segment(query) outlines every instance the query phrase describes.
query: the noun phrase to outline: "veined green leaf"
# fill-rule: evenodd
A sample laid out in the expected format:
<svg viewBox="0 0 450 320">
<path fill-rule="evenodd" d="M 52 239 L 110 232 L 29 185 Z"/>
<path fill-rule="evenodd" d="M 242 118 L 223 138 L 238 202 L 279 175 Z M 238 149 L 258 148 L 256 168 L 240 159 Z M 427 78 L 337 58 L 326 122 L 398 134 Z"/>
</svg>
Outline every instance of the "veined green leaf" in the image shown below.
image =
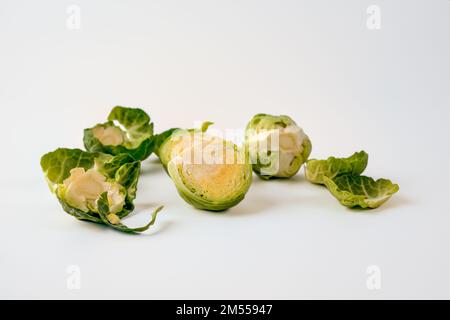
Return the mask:
<svg viewBox="0 0 450 320">
<path fill-rule="evenodd" d="M 153 135 L 153 123 L 150 122 L 150 118 L 146 112 L 141 109 L 137 108 L 130 108 L 119 106 L 113 108 L 108 117 L 108 121 L 116 121 L 126 129 L 126 133 L 130 142 L 138 144 L 143 140 Z"/>
<path fill-rule="evenodd" d="M 142 161 L 150 156 L 154 149 L 153 123 L 150 122 L 150 118 L 145 111 L 138 108 L 129 108 L 118 106 L 113 108 L 108 117 L 108 121 L 84 130 L 84 137 L 83 139 L 86 150 L 90 152 L 98 152 L 116 155 L 124 153 L 132 157 L 133 159 Z"/>
<path fill-rule="evenodd" d="M 325 176 L 323 177 L 324 183 L 333 196 L 337 198 L 342 205 L 349 207 L 376 208 L 380 206 L 388 200 L 394 194 L 399 190 L 399 186 L 386 179 L 381 179 L 375 180 L 369 177 L 365 176 L 348 174 L 344 174 L 331 179 Z"/>
<path fill-rule="evenodd" d="M 324 184 L 324 176 L 333 179 L 338 176 L 344 174 L 360 175 L 366 168 L 368 161 L 368 154 L 364 151 L 360 151 L 347 158 L 340 158 L 330 157 L 325 160 L 318 160 L 314 159 L 308 160 L 306 164 L 305 175 L 310 182 L 318 184 Z"/>
<path fill-rule="evenodd" d="M 92 167 L 94 164 L 95 155 L 90 153 L 85 152 L 79 149 L 58 148 L 58 149 L 42 156 L 40 163 L 46 177 L 48 181 L 54 184 L 62 183 L 70 174 L 70 169 L 77 167 L 81 167 L 87 170 Z"/>
<path fill-rule="evenodd" d="M 115 217 L 112 219 L 109 212 L 110 212 L 108 204 L 107 194 L 103 193 L 100 197 L 97 202 L 99 210 L 99 214 L 101 219 L 103 223 L 117 230 L 128 233 L 137 233 L 145 231 L 151 227 L 156 221 L 157 214 L 162 210 L 163 206 L 158 207 L 152 214 L 151 220 L 145 225 L 141 227 L 130 228 L 125 225 L 119 220 L 113 221 L 116 219 Z"/>
</svg>

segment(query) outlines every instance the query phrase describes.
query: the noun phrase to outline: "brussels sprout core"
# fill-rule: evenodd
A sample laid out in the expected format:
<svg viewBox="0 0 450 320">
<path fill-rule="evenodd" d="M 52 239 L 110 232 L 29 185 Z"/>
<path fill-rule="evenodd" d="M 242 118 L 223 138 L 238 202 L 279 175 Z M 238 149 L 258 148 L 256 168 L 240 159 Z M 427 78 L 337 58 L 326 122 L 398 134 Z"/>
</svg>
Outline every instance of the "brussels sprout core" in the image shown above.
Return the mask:
<svg viewBox="0 0 450 320">
<path fill-rule="evenodd" d="M 182 176 L 186 187 L 191 190 L 195 190 L 196 194 L 211 201 L 223 201 L 223 199 L 227 199 L 235 197 L 242 192 L 240 191 L 245 185 L 247 179 L 245 176 L 245 168 L 246 164 L 240 164 L 235 161 L 229 161 L 232 163 L 227 163 L 226 159 L 227 155 L 231 154 L 234 160 L 234 149 L 230 147 L 224 147 L 222 140 L 205 139 L 205 144 L 212 150 L 219 150 L 223 147 L 223 152 L 213 152 L 202 155 L 202 163 L 198 164 L 194 162 L 185 160 L 189 158 L 193 154 L 205 152 L 201 145 L 195 145 L 191 148 L 186 149 L 184 153 L 189 153 L 189 157 L 183 157 L 183 153 L 181 157 L 184 161 L 177 161 L 177 170 Z"/>
<path fill-rule="evenodd" d="M 110 146 L 115 146 L 120 145 L 125 142 L 124 141 L 124 136 L 123 132 L 119 127 L 113 126 L 106 127 L 106 128 L 102 126 L 97 126 L 92 129 L 93 136 L 98 139 L 103 145 Z"/>
<path fill-rule="evenodd" d="M 103 192 L 107 192 L 108 199 L 108 203 L 110 207 L 110 213 L 114 214 L 122 210 L 125 200 L 125 196 L 120 191 L 120 185 L 114 182 L 108 182 L 104 176 L 94 169 L 85 170 L 84 168 L 77 167 L 70 170 L 70 176 L 64 180 L 62 188 L 59 192 L 63 192 L 63 198 L 72 206 L 86 212 L 90 210 L 97 211 L 97 201 Z"/>
</svg>

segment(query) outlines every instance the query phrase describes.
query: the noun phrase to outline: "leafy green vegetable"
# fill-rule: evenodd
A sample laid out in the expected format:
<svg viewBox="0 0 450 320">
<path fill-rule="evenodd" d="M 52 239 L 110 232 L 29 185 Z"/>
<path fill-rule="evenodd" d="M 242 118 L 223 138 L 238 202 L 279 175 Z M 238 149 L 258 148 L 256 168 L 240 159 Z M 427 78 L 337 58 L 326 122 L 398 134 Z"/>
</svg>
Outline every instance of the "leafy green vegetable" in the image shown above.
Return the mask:
<svg viewBox="0 0 450 320">
<path fill-rule="evenodd" d="M 244 197 L 250 186 L 252 179 L 252 173 L 251 166 L 245 156 L 245 152 L 234 144 L 221 138 L 210 135 L 206 132 L 211 123 L 206 121 L 199 129 L 173 129 L 157 136 L 162 138 L 157 143 L 157 154 L 175 185 L 181 197 L 190 204 L 199 209 L 214 211 L 222 211 L 238 204 Z"/>
<path fill-rule="evenodd" d="M 282 178 L 288 178 L 294 176 L 299 170 L 302 164 L 306 161 L 310 154 L 312 147 L 310 139 L 296 123 L 287 115 L 276 116 L 265 114 L 257 114 L 251 119 L 246 128 L 246 145 L 254 171 L 261 179 Z"/>
<path fill-rule="evenodd" d="M 153 123 L 150 122 L 150 118 L 145 111 L 138 108 L 129 108 L 116 106 L 111 111 L 106 122 L 84 130 L 84 137 L 83 139 L 86 150 L 90 152 L 100 152 L 114 155 L 127 154 L 135 160 L 143 160 L 149 157 L 154 149 Z"/>
<path fill-rule="evenodd" d="M 399 190 L 399 186 L 386 179 L 381 179 L 375 180 L 366 176 L 350 174 L 343 174 L 332 179 L 325 176 L 323 178 L 324 183 L 331 193 L 343 205 L 348 207 L 377 208 L 387 201 L 391 196 Z"/>
<path fill-rule="evenodd" d="M 311 183 L 324 184 L 324 177 L 328 177 L 332 179 L 342 174 L 360 175 L 366 168 L 368 161 L 368 154 L 364 151 L 360 151 L 347 158 L 340 158 L 330 157 L 325 160 L 320 160 L 312 159 L 307 161 L 305 171 L 305 176 Z"/>
<path fill-rule="evenodd" d="M 52 152 L 45 154 L 41 159 L 41 166 L 51 191 L 56 195 L 64 210 L 69 214 L 80 220 L 102 223 L 124 232 L 141 232 L 149 228 L 154 222 L 157 214 L 162 207 L 158 208 L 153 214 L 152 220 L 146 226 L 139 228 L 129 228 L 122 224 L 121 220 L 134 210 L 133 200 L 135 199 L 140 168 L 140 161 L 132 161 L 129 154 L 121 154 L 114 156 L 106 154 L 85 152 L 79 149 L 72 149 L 60 148 Z"/>
</svg>

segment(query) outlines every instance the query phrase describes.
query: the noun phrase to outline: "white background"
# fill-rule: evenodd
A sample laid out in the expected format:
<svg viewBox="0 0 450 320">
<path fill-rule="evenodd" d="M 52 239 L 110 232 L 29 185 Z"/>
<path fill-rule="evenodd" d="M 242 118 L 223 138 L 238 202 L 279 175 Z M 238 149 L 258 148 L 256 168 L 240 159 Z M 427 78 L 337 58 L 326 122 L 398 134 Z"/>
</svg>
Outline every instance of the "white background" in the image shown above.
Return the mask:
<svg viewBox="0 0 450 320">
<path fill-rule="evenodd" d="M 449 157 L 450 83 L 450 0 L 398 1 L 255 1 L 0 1 L 0 106 L 2 113 L 1 173 L 0 298 L 288 298 L 450 298 L 449 249 L 450 231 Z M 125 221 L 133 226 L 147 222 L 155 205 L 166 204 L 153 230 L 138 236 L 123 234 L 101 226 L 77 221 L 64 213 L 47 188 L 39 164 L 40 155 L 59 147 L 82 147 L 82 130 L 104 120 L 112 107 L 117 104 L 144 108 L 151 116 L 158 132 L 173 127 L 192 127 L 195 121 L 212 120 L 219 129 L 241 129 L 255 113 L 287 114 L 293 117 L 311 138 L 313 145 L 312 157 L 345 156 L 364 148 L 370 155 L 367 175 L 388 178 L 400 184 L 400 192 L 381 208 L 370 211 L 353 211 L 342 206 L 323 188 L 305 182 L 303 170 L 292 180 L 264 182 L 256 178 L 244 202 L 220 215 L 193 209 L 178 196 L 174 186 L 154 157 L 145 162 L 139 185 L 136 214 Z M 381 30 L 368 30 L 366 7 L 374 4 L 381 8 Z M 81 29 L 67 29 L 67 6 L 74 4 L 81 8 Z M 381 290 L 369 290 L 366 284 L 370 264 L 381 269 Z M 74 265 L 81 268 L 81 289 L 69 291 L 67 267 Z"/>
</svg>

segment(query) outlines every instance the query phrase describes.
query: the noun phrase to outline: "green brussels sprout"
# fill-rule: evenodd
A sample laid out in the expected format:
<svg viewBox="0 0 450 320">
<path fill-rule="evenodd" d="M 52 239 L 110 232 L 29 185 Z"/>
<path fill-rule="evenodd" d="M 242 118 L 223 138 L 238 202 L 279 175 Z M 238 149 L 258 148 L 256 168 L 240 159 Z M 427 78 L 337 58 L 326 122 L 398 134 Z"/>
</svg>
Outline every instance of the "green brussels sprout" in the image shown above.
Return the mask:
<svg viewBox="0 0 450 320">
<path fill-rule="evenodd" d="M 223 211 L 238 204 L 243 199 L 251 184 L 252 178 L 252 170 L 244 151 L 233 143 L 207 133 L 207 128 L 213 123 L 205 122 L 200 129 L 172 129 L 157 136 L 156 140 L 155 151 L 175 185 L 180 195 L 186 202 L 199 209 L 213 211 Z"/>
<path fill-rule="evenodd" d="M 145 111 L 137 108 L 129 108 L 118 106 L 113 108 L 108 117 L 108 121 L 104 123 L 98 124 L 93 127 L 84 130 L 84 145 L 87 151 L 92 152 L 100 152 L 115 155 L 124 153 L 132 156 L 134 160 L 144 160 L 150 156 L 154 148 L 153 123 L 150 122 L 150 118 Z"/>
<path fill-rule="evenodd" d="M 121 154 L 114 156 L 106 154 L 85 152 L 79 149 L 72 149 L 60 148 L 43 156 L 40 163 L 50 189 L 57 197 L 64 211 L 80 220 L 89 221 L 107 225 L 120 231 L 133 233 L 147 230 L 155 221 L 157 213 L 163 208 L 159 207 L 153 214 L 151 221 L 145 226 L 137 228 L 129 228 L 120 222 L 125 217 L 134 210 L 133 200 L 135 200 L 140 167 L 140 161 L 134 161 L 129 154 Z"/>
<path fill-rule="evenodd" d="M 308 158 L 311 152 L 312 147 L 310 139 L 296 123 L 287 115 L 276 116 L 265 114 L 257 114 L 251 119 L 246 128 L 246 145 L 254 172 L 262 179 L 281 178 L 289 178 L 295 175 L 299 170 L 301 166 Z"/>
</svg>

